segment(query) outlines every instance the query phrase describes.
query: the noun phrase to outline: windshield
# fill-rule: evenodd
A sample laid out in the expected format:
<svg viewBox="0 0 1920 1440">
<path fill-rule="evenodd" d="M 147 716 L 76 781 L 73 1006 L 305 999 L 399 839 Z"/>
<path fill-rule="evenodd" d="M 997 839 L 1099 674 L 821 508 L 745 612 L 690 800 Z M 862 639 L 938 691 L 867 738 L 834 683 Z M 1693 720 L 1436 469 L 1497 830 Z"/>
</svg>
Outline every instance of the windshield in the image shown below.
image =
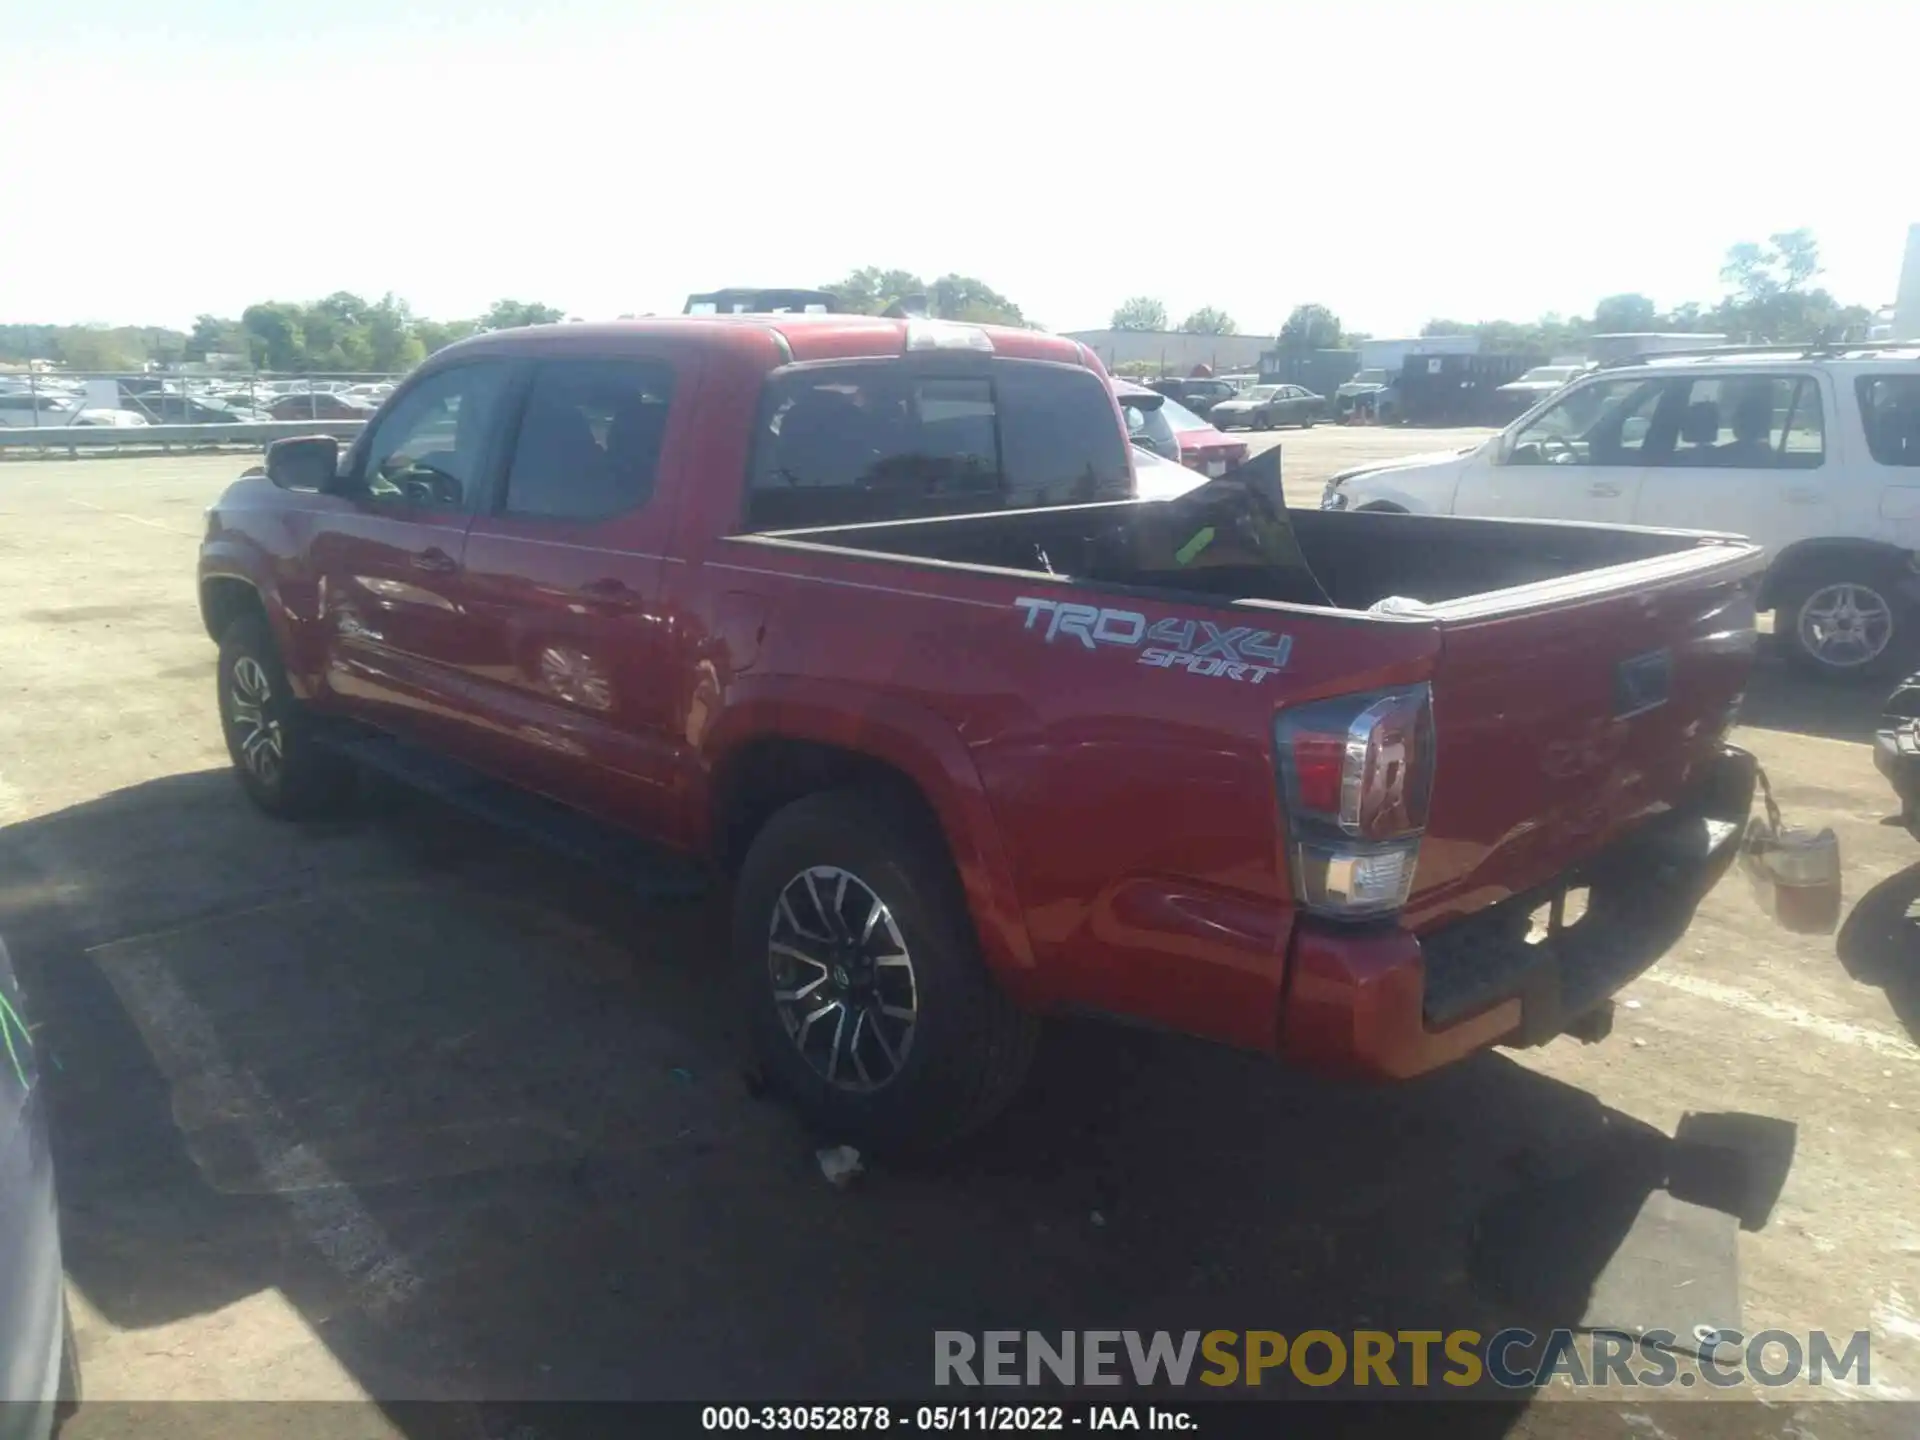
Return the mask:
<svg viewBox="0 0 1920 1440">
<path fill-rule="evenodd" d="M 1178 433 L 1208 430 L 1212 428 L 1209 422 L 1169 398 L 1160 407 L 1160 413 L 1171 432 Z"/>
<path fill-rule="evenodd" d="M 1130 439 L 1139 442 L 1151 442 L 1163 445 L 1175 444 L 1174 431 L 1164 412 L 1173 402 L 1169 400 L 1150 408 L 1128 403 L 1127 397 L 1122 396 L 1121 401 Z"/>
<path fill-rule="evenodd" d="M 1350 383 L 1359 384 L 1373 384 L 1384 385 L 1387 381 L 1387 372 L 1383 369 L 1362 369 L 1356 373 Z"/>
</svg>

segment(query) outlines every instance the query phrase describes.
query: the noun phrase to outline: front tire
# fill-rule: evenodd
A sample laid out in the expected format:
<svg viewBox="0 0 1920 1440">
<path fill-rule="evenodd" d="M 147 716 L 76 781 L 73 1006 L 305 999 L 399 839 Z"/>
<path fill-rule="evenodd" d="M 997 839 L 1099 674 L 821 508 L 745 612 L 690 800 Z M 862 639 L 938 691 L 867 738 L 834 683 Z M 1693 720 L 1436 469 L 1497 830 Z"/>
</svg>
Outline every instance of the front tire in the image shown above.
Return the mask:
<svg viewBox="0 0 1920 1440">
<path fill-rule="evenodd" d="M 1833 681 L 1882 677 L 1893 669 L 1907 647 L 1914 615 L 1886 576 L 1870 573 L 1828 574 L 1800 581 L 1784 589 L 1776 610 L 1776 634 L 1781 636 L 1788 661 L 1803 673 Z"/>
<path fill-rule="evenodd" d="M 937 833 L 903 806 L 868 791 L 844 790 L 806 796 L 773 816 L 751 845 L 733 892 L 732 947 L 736 968 L 745 984 L 753 1044 L 766 1073 L 811 1124 L 830 1137 L 879 1152 L 935 1149 L 966 1136 L 992 1119 L 1016 1093 L 1031 1061 L 1039 1025 L 1000 990 L 984 967 L 956 872 Z"/>
<path fill-rule="evenodd" d="M 315 742 L 311 718 L 292 692 L 272 632 L 263 615 L 245 615 L 235 620 L 222 635 L 217 674 L 219 711 L 224 738 L 241 787 L 258 807 L 277 818 L 306 819 L 336 812 L 352 794 L 357 776 L 350 762 Z"/>
</svg>

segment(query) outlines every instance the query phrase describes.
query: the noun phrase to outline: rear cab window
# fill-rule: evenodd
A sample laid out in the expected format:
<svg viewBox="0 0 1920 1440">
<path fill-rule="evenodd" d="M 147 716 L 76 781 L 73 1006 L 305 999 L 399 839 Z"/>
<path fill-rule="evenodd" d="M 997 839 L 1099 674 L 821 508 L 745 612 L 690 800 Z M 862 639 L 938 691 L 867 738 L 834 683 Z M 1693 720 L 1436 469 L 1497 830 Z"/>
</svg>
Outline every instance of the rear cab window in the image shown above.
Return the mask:
<svg viewBox="0 0 1920 1440">
<path fill-rule="evenodd" d="M 1001 359 L 944 369 L 902 358 L 801 365 L 769 378 L 750 472 L 743 528 L 750 533 L 1133 498 L 1133 480 L 1124 437 L 1107 383 L 1089 368 L 1052 362 Z"/>
</svg>

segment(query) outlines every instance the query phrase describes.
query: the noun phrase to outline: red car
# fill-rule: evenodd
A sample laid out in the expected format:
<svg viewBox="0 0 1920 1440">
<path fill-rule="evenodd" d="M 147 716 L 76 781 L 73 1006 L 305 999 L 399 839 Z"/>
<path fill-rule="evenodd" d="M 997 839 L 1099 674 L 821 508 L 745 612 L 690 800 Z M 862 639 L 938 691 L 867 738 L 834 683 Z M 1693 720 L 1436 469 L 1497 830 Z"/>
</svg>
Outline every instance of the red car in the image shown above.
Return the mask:
<svg viewBox="0 0 1920 1440">
<path fill-rule="evenodd" d="M 1112 382 L 1126 418 L 1132 442 L 1210 477 L 1217 477 L 1246 460 L 1250 446 L 1232 439 L 1170 397 L 1117 377 Z"/>
<path fill-rule="evenodd" d="M 1751 667 L 1757 547 L 1732 537 L 1544 522 L 1285 510 L 1274 453 L 1172 499 L 1137 500 L 1123 416 L 1096 357 L 1064 336 L 914 319 L 794 313 L 534 327 L 481 335 L 438 352 L 404 382 L 343 458 L 331 438 L 284 440 L 209 509 L 197 580 L 203 624 L 219 645 L 218 714 L 241 787 L 269 814 L 302 818 L 344 803 L 358 766 L 376 766 L 610 866 L 630 885 L 708 873 L 728 881 L 731 969 L 766 1073 L 820 1127 L 868 1147 L 932 1146 L 985 1122 L 1021 1084 L 1042 1015 L 1089 1010 L 1187 1032 L 1329 1073 L 1409 1077 L 1489 1046 L 1604 1034 L 1612 993 L 1672 945 L 1736 851 L 1755 782 L 1751 759 L 1723 743 Z"/>
</svg>

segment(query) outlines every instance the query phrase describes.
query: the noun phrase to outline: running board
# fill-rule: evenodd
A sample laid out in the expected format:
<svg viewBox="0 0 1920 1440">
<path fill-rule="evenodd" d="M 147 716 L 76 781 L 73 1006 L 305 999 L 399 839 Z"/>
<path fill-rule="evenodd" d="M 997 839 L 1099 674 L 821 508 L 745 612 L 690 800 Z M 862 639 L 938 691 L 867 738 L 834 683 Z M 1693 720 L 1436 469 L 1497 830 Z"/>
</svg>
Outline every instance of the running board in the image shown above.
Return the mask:
<svg viewBox="0 0 1920 1440">
<path fill-rule="evenodd" d="M 459 762 L 390 736 L 343 726 L 317 735 L 319 742 L 364 767 L 432 797 L 493 826 L 525 838 L 601 872 L 649 902 L 685 901 L 703 896 L 710 886 L 706 871 L 697 863 L 553 800 L 500 782 Z"/>
</svg>

